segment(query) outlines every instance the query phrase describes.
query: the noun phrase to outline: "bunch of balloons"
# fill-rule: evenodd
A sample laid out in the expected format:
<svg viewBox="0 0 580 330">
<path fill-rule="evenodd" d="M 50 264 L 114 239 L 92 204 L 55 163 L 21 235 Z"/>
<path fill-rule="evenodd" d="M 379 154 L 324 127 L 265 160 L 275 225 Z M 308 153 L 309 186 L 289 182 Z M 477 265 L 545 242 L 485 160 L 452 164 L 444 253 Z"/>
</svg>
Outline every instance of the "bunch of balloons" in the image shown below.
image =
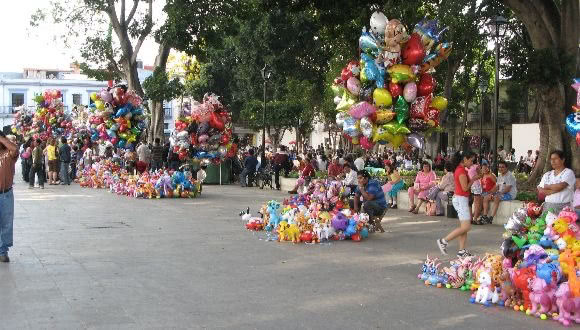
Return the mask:
<svg viewBox="0 0 580 330">
<path fill-rule="evenodd" d="M 142 131 L 146 127 L 145 118 L 141 105 L 143 100 L 135 91 L 129 90 L 124 84 L 102 90 L 98 93 L 94 92 L 89 96 L 93 102 L 89 107 L 90 113 L 88 120 L 88 125 L 90 133 L 90 137 L 93 142 L 99 141 L 104 142 L 108 141 L 113 145 L 119 148 L 127 149 L 132 148 L 139 139 Z"/>
<path fill-rule="evenodd" d="M 175 122 L 175 129 L 170 138 L 170 141 L 174 151 L 178 156 L 180 160 L 184 160 L 188 158 L 199 159 L 208 159 L 217 164 L 226 157 L 233 157 L 237 151 L 237 146 L 232 141 L 232 123 L 230 114 L 215 94 L 206 94 L 201 103 L 195 101 L 190 105 L 188 104 L 183 107 L 180 114 Z"/>
<path fill-rule="evenodd" d="M 580 146 L 580 78 L 575 78 L 573 81 L 572 88 L 577 92 L 576 104 L 572 106 L 573 113 L 566 117 L 566 126 L 567 130 L 571 135 L 575 137 L 577 145 Z"/>
<path fill-rule="evenodd" d="M 332 87 L 335 94 L 334 102 L 338 111 L 336 122 L 338 126 L 343 128 L 343 134 L 355 145 L 359 144 L 363 149 L 371 149 L 376 143 L 385 144 L 390 143 L 395 149 L 405 142 L 416 148 L 423 148 L 425 136 L 441 130 L 439 123 L 440 114 L 447 108 L 447 101 L 444 97 L 432 95 L 437 84 L 431 73 L 435 67 L 448 57 L 451 51 L 451 43 L 439 43 L 440 36 L 446 29 L 439 29 L 437 20 L 423 20 L 415 26 L 410 36 L 407 32 L 406 27 L 397 19 L 388 20 L 382 12 L 375 12 L 370 19 L 370 31 L 363 30 L 359 42 L 361 57 L 359 61 L 351 61 L 342 70 L 340 77 L 336 78 Z"/>
<path fill-rule="evenodd" d="M 70 137 L 74 130 L 70 114 L 65 113 L 62 98 L 62 94 L 60 90 L 47 90 L 42 94 L 35 95 L 34 100 L 37 104 L 37 109 L 33 112 L 29 111 L 25 106 L 22 106 L 15 115 L 15 120 L 12 129 L 13 133 L 21 135 L 26 139 L 31 137 L 35 139 L 39 138 L 45 140 L 51 137 L 62 137 L 60 136 Z"/>
</svg>

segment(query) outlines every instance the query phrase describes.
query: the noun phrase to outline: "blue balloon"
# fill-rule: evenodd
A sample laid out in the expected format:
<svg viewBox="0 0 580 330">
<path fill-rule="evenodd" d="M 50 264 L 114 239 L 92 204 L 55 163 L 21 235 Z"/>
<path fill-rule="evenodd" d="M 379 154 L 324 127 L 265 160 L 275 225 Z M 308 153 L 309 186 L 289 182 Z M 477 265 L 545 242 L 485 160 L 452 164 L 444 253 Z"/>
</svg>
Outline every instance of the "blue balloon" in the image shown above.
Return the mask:
<svg viewBox="0 0 580 330">
<path fill-rule="evenodd" d="M 580 130 L 580 113 L 572 113 L 566 117 L 566 126 L 568 133 L 575 137 Z"/>
<path fill-rule="evenodd" d="M 111 130 L 113 129 L 109 129 L 106 131 L 108 136 L 112 138 L 116 137 L 116 135 L 115 131 Z"/>
<path fill-rule="evenodd" d="M 365 74 L 368 80 L 375 81 L 377 88 L 384 88 L 385 70 L 384 66 L 380 65 L 377 65 L 374 58 L 367 54 L 361 54 L 361 58 L 364 63 L 364 68 Z"/>
<path fill-rule="evenodd" d="M 142 115 L 143 113 L 143 109 L 141 108 L 135 108 L 130 112 L 134 115 Z"/>
<path fill-rule="evenodd" d="M 378 43 L 375 37 L 370 33 L 366 31 L 363 31 L 360 38 L 359 39 L 359 47 L 363 52 L 371 55 L 375 57 L 378 57 L 381 52 L 381 48 L 378 45 Z"/>
<path fill-rule="evenodd" d="M 91 140 L 94 142 L 98 140 L 99 139 L 99 135 L 97 133 L 93 133 L 91 136 Z"/>
<path fill-rule="evenodd" d="M 368 228 L 364 227 L 363 227 L 360 232 L 361 237 L 363 238 L 367 238 L 369 235 L 369 233 Z"/>
</svg>

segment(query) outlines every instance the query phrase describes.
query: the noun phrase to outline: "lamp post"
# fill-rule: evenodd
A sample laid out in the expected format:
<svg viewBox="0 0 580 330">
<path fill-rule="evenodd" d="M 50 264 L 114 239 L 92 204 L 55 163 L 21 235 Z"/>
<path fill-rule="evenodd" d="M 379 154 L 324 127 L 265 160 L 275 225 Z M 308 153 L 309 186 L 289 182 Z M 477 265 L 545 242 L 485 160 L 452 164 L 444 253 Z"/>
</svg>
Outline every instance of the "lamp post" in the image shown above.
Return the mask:
<svg viewBox="0 0 580 330">
<path fill-rule="evenodd" d="M 494 111 L 492 112 L 493 132 L 492 138 L 493 158 L 493 172 L 497 174 L 497 152 L 498 118 L 499 96 L 499 64 L 500 42 L 505 34 L 508 22 L 503 16 L 497 16 L 489 22 L 488 27 L 491 35 L 495 42 L 495 72 Z"/>
<path fill-rule="evenodd" d="M 264 81 L 263 85 L 264 95 L 263 117 L 262 140 L 262 147 L 261 160 L 263 166 L 265 163 L 265 146 L 266 142 L 265 138 L 266 118 L 266 85 L 271 76 L 271 71 L 268 70 L 267 65 L 266 63 L 263 68 L 261 70 L 261 74 Z"/>
<path fill-rule="evenodd" d="M 481 160 L 481 156 L 483 153 L 483 116 L 484 108 L 485 92 L 487 91 L 488 85 L 488 79 L 484 74 L 483 77 L 480 79 L 478 87 L 481 93 L 481 100 L 480 121 L 480 146 L 479 144 L 480 162 Z"/>
</svg>

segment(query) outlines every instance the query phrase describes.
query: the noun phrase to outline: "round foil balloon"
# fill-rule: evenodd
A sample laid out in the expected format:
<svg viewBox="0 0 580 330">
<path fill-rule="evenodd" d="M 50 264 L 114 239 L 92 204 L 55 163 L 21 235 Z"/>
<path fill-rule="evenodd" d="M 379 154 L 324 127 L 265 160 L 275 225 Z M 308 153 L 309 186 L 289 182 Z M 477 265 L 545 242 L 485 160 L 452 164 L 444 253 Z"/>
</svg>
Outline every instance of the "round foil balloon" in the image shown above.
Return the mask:
<svg viewBox="0 0 580 330">
<path fill-rule="evenodd" d="M 381 12 L 380 11 L 376 11 L 371 15 L 370 24 L 370 28 L 373 35 L 380 39 L 384 38 L 385 29 L 388 21 L 387 17 Z"/>
<path fill-rule="evenodd" d="M 419 149 L 423 149 L 424 144 L 425 142 L 424 137 L 416 133 L 412 133 L 407 136 L 407 142 L 412 146 Z"/>
<path fill-rule="evenodd" d="M 364 136 L 368 138 L 372 137 L 373 131 L 373 125 L 369 118 L 367 117 L 365 117 L 361 119 L 360 124 L 360 129 L 363 135 Z M 362 141 L 361 139 L 361 143 L 362 145 Z"/>
<path fill-rule="evenodd" d="M 411 103 L 416 99 L 417 95 L 417 86 L 415 82 L 410 82 L 406 84 L 403 91 L 403 95 L 405 99 L 407 102 Z"/>
<path fill-rule="evenodd" d="M 359 95 L 360 90 L 361 86 L 360 81 L 355 77 L 350 77 L 347 81 L 347 88 L 354 96 Z"/>
<path fill-rule="evenodd" d="M 384 107 L 388 107 L 393 104 L 392 103 L 392 97 L 390 93 L 387 89 L 381 88 L 376 88 L 373 93 L 373 99 L 376 106 L 384 108 Z"/>
</svg>

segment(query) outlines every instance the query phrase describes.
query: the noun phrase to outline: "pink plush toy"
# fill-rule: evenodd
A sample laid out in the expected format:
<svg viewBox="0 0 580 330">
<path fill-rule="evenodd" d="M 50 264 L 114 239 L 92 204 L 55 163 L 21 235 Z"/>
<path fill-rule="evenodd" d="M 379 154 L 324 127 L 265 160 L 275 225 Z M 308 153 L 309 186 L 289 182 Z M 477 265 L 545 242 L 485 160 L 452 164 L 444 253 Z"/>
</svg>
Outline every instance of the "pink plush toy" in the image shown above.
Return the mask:
<svg viewBox="0 0 580 330">
<path fill-rule="evenodd" d="M 538 307 L 540 307 L 538 314 L 545 314 L 549 312 L 556 312 L 555 295 L 556 288 L 554 285 L 550 285 L 546 284 L 545 280 L 537 277 L 532 280 L 530 287 L 531 287 L 530 299 L 532 304 L 531 314 L 536 314 L 538 311 Z"/>
<path fill-rule="evenodd" d="M 570 291 L 568 282 L 563 282 L 555 292 L 557 307 L 558 305 L 559 315 L 554 318 L 566 326 L 568 326 L 573 322 L 580 323 L 580 298 L 574 298 Z"/>
</svg>

